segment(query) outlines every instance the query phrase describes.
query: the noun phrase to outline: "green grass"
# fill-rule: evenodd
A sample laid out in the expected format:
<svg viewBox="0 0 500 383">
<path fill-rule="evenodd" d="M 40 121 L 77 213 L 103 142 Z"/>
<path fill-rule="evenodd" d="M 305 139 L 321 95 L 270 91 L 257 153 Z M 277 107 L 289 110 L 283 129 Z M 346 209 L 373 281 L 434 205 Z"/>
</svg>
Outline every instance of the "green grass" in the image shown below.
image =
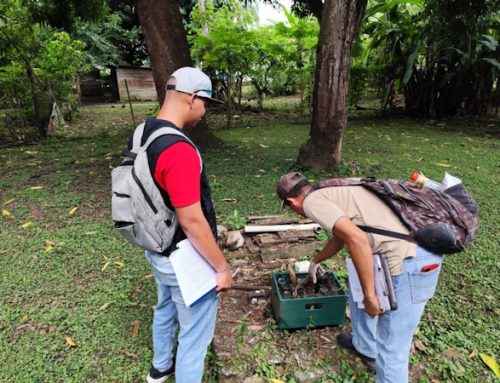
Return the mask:
<svg viewBox="0 0 500 383">
<path fill-rule="evenodd" d="M 37 145 L 0 149 L 0 210 L 5 211 L 0 219 L 0 382 L 141 382 L 151 362 L 150 326 L 156 297 L 150 269 L 138 250 L 127 243 L 113 231 L 109 213 L 110 170 L 118 164 L 132 125 L 128 108 L 83 107 L 80 115 L 54 136 Z M 500 195 L 498 123 L 457 121 L 439 123 L 396 118 L 380 119 L 365 114 L 352 117 L 345 138 L 341 176 L 374 175 L 380 177 L 406 178 L 416 169 L 439 181 L 445 171 L 461 177 L 480 206 L 481 229 L 477 238 L 464 254 L 447 257 L 436 296 L 429 304 L 416 337 L 426 347 L 412 355 L 412 366 L 423 365 L 420 381 L 495 382 L 494 374 L 479 360 L 478 353 L 486 353 L 499 360 L 498 300 L 499 260 L 498 222 Z M 240 216 L 279 213 L 279 206 L 274 191 L 276 182 L 281 174 L 297 168 L 295 161 L 298 149 L 308 135 L 308 119 L 305 115 L 278 113 L 243 114 L 233 129 L 224 129 L 221 116 L 212 116 L 211 124 L 227 145 L 223 150 L 207 152 L 204 157 L 219 218 L 222 222 L 237 210 Z M 154 104 L 134 104 L 136 119 L 140 120 L 154 109 Z M 336 175 L 305 171 L 308 177 L 315 180 Z M 139 334 L 134 339 L 132 332 L 135 320 L 140 322 Z M 336 373 L 347 378 L 353 373 L 347 367 Z M 76 346 L 70 346 L 64 337 L 71 337 Z M 327 368 L 327 361 L 318 361 L 318 365 Z M 272 331 L 273 336 L 281 336 L 279 331 Z"/>
</svg>

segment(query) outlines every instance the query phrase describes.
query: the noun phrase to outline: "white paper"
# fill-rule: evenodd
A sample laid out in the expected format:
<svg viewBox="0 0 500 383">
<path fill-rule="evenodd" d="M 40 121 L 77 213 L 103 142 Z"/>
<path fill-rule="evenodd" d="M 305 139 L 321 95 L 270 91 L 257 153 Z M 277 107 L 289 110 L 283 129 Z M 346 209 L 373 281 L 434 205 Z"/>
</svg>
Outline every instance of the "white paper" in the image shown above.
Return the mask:
<svg viewBox="0 0 500 383">
<path fill-rule="evenodd" d="M 177 244 L 178 249 L 173 252 L 170 256 L 170 260 L 177 278 L 183 299 L 187 306 L 191 306 L 216 287 L 215 271 L 205 259 L 191 244 L 187 238 Z"/>
<path fill-rule="evenodd" d="M 390 310 L 390 305 L 388 296 L 388 292 L 383 274 L 383 273 L 379 256 L 375 253 L 374 258 L 374 276 L 375 290 L 381 309 L 386 310 Z M 362 309 L 364 308 L 363 299 L 364 301 L 364 296 L 360 281 L 352 259 L 348 258 L 346 261 L 348 276 L 349 287 L 351 291 L 353 299 L 358 304 L 358 308 Z"/>
</svg>

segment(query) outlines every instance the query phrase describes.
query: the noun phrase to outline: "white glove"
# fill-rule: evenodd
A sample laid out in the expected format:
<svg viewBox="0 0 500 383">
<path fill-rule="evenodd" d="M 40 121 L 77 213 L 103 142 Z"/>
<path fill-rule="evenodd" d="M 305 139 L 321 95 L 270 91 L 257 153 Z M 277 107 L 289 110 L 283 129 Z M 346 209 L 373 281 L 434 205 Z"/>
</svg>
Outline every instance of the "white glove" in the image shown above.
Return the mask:
<svg viewBox="0 0 500 383">
<path fill-rule="evenodd" d="M 321 276 L 325 273 L 323 268 L 322 267 L 319 263 L 316 263 L 311 260 L 310 263 L 309 267 L 308 274 L 314 284 L 318 283 L 317 282 L 317 276 Z"/>
</svg>

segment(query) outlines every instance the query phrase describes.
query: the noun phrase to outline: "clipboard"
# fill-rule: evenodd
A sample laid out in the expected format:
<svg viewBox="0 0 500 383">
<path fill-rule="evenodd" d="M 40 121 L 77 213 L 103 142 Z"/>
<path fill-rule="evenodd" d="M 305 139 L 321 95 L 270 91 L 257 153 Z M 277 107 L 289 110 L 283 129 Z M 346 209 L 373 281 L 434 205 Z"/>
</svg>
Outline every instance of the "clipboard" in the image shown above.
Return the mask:
<svg viewBox="0 0 500 383">
<path fill-rule="evenodd" d="M 381 309 L 386 310 L 391 310 L 391 304 L 389 298 L 389 292 L 387 286 L 381 261 L 378 254 L 374 254 L 374 276 L 375 290 Z M 352 259 L 350 258 L 346 259 L 349 285 L 353 299 L 357 304 L 360 309 L 364 309 L 363 299 L 364 301 L 364 296 L 360 281 Z"/>
</svg>

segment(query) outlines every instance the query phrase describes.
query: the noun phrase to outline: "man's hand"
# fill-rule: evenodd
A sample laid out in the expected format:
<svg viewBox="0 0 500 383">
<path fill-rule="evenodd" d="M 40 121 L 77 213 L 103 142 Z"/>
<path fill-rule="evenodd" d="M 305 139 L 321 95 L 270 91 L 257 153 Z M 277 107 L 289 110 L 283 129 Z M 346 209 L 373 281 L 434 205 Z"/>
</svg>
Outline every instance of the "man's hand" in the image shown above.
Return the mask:
<svg viewBox="0 0 500 383">
<path fill-rule="evenodd" d="M 318 283 L 317 282 L 317 276 L 321 276 L 325 274 L 324 270 L 319 263 L 315 263 L 315 262 L 311 260 L 310 263 L 309 267 L 308 274 L 314 284 Z"/>
<path fill-rule="evenodd" d="M 374 317 L 383 313 L 383 311 L 380 307 L 378 299 L 375 295 L 371 297 L 365 297 L 363 301 L 366 313 L 371 317 Z"/>
<path fill-rule="evenodd" d="M 222 272 L 218 272 L 215 274 L 216 278 L 217 286 L 216 290 L 217 292 L 231 288 L 232 284 L 232 276 L 229 266 L 226 271 Z"/>
</svg>

